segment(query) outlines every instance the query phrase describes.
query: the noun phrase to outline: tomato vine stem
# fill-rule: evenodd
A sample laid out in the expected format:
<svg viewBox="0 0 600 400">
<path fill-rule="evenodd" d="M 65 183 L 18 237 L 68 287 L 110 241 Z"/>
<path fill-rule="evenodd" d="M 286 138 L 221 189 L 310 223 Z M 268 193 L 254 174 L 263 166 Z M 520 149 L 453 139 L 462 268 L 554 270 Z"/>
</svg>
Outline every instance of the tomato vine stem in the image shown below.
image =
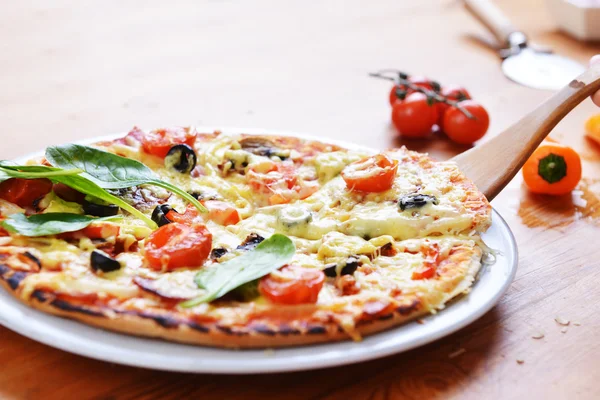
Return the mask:
<svg viewBox="0 0 600 400">
<path fill-rule="evenodd" d="M 466 117 L 472 120 L 476 119 L 470 112 L 460 105 L 458 101 L 451 100 L 436 91 L 427 89 L 416 85 L 408 80 L 409 75 L 398 70 L 392 69 L 385 69 L 373 73 L 369 73 L 369 76 L 379 79 L 388 80 L 401 87 L 395 92 L 399 99 L 403 100 L 407 94 L 407 89 L 425 94 L 432 105 L 435 103 L 444 103 L 456 108 L 462 112 Z"/>
</svg>

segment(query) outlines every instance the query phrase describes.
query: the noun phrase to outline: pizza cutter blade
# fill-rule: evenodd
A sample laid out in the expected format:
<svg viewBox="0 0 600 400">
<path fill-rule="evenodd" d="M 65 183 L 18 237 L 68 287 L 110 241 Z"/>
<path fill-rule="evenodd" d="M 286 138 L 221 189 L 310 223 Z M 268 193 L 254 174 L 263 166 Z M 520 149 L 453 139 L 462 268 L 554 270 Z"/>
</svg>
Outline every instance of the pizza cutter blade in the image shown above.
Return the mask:
<svg viewBox="0 0 600 400">
<path fill-rule="evenodd" d="M 581 74 L 585 69 L 581 64 L 570 59 L 555 54 L 538 52 L 529 48 L 524 48 L 517 54 L 507 57 L 502 63 L 502 69 L 505 75 L 510 79 L 522 85 L 537 89 L 554 90 L 558 90 L 565 86 L 574 78 Z"/>
<path fill-rule="evenodd" d="M 502 69 L 505 75 L 510 79 L 522 85 L 537 89 L 556 90 L 560 89 L 585 70 L 584 66 L 577 62 L 568 58 L 554 54 L 547 50 L 540 50 L 529 45 L 525 34 L 516 29 L 501 11 L 492 3 L 488 0 L 463 0 L 466 9 L 482 23 L 495 37 L 501 45 L 500 56 L 503 60 Z"/>
</svg>

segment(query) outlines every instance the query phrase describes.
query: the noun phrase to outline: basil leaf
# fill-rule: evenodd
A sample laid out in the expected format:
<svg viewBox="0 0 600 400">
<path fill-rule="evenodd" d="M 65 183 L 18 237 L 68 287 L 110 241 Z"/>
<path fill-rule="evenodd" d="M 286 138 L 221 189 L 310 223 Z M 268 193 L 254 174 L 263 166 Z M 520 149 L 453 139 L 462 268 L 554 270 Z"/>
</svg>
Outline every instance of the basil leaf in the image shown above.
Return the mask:
<svg viewBox="0 0 600 400">
<path fill-rule="evenodd" d="M 195 281 L 199 287 L 205 289 L 208 293 L 200 297 L 189 300 L 179 304 L 181 307 L 188 308 L 216 299 L 244 284 L 260 278 L 276 270 L 289 262 L 295 254 L 295 247 L 292 241 L 287 236 L 280 234 L 275 234 L 260 243 L 256 248 L 228 261 L 201 270 L 196 274 Z"/>
<path fill-rule="evenodd" d="M 158 178 L 149 167 L 138 161 L 88 146 L 73 144 L 48 147 L 45 155 L 47 160 L 54 165 L 65 169 L 76 168 L 85 172 L 81 174 L 102 188 L 109 189 L 127 188 L 144 184 L 158 186 L 168 190 L 187 200 L 202 212 L 207 212 L 206 208 L 193 197 L 182 189 Z"/>
<path fill-rule="evenodd" d="M 156 228 L 157 224 L 148 217 L 123 200 L 111 194 L 90 180 L 80 175 L 82 169 L 71 169 L 67 170 L 59 168 L 36 165 L 27 166 L 13 165 L 7 161 L 0 161 L 0 182 L 7 179 L 16 177 L 27 179 L 33 179 L 43 177 L 50 179 L 54 183 L 62 183 L 84 194 L 93 196 L 110 204 L 115 204 L 143 221 L 152 228 Z"/>
<path fill-rule="evenodd" d="M 6 218 L 1 224 L 7 231 L 30 237 L 53 235 L 66 232 L 73 232 L 85 228 L 93 222 L 115 219 L 116 216 L 96 218 L 83 215 L 67 213 L 56 213 L 36 214 L 28 217 L 21 213 L 17 214 L 13 214 Z"/>
<path fill-rule="evenodd" d="M 79 169 L 72 169 L 66 170 L 59 168 L 55 168 L 44 166 L 28 166 L 10 165 L 7 161 L 3 160 L 0 163 L 0 182 L 13 178 L 23 178 L 28 179 L 45 178 L 49 178 L 58 176 L 73 175 L 79 174 L 83 171 Z"/>
</svg>

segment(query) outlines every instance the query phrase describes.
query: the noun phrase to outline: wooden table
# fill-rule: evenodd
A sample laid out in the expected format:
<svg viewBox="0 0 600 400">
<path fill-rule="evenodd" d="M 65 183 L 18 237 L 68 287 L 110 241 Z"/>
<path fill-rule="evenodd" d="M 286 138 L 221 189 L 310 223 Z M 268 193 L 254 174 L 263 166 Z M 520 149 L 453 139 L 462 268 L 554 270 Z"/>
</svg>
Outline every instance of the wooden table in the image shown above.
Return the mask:
<svg viewBox="0 0 600 400">
<path fill-rule="evenodd" d="M 339 1 L 144 1 L 81 2 L 73 0 L 18 2 L 3 0 L 0 17 L 0 119 L 3 124 L 0 158 L 9 158 L 54 144 L 127 130 L 135 124 L 145 127 L 184 125 L 239 126 L 310 132 L 381 148 L 399 145 L 389 124 L 388 84 L 367 78 L 367 71 L 396 66 L 414 74 L 426 74 L 443 82 L 464 84 L 492 115 L 491 135 L 502 130 L 550 94 L 514 85 L 502 76 L 496 56 L 469 35 L 485 33 L 464 11 L 458 2 L 433 0 Z M 588 101 L 566 118 L 551 136 L 575 147 L 584 158 L 584 180 L 573 196 L 549 198 L 527 194 L 519 176 L 493 203 L 514 230 L 520 249 L 520 265 L 515 282 L 497 306 L 474 324 L 444 339 L 407 353 L 352 366 L 289 374 L 254 376 L 221 376 L 177 374 L 119 366 L 80 357 L 42 345 L 0 327 L 0 398 L 147 398 L 260 399 L 274 397 L 282 399 L 329 398 L 409 399 L 556 398 L 600 398 L 600 148 L 583 139 L 583 121 L 596 110 Z M 580 43 L 558 32 L 547 14 L 542 0 L 504 0 L 497 3 L 536 40 L 584 63 L 600 46 Z M 446 158 L 464 149 L 442 140 L 404 143 L 412 148 Z M 554 322 L 557 315 L 572 322 L 566 329 Z M 544 339 L 532 339 L 537 332 L 544 332 Z"/>
</svg>

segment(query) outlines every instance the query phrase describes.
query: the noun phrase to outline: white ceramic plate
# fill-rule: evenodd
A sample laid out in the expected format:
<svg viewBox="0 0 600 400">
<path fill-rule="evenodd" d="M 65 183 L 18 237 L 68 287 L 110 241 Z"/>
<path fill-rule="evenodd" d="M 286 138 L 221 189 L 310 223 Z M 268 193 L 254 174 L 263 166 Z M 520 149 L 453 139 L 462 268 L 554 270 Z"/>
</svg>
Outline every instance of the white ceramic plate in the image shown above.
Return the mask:
<svg viewBox="0 0 600 400">
<path fill-rule="evenodd" d="M 346 341 L 337 343 L 305 346 L 270 351 L 260 350 L 227 350 L 181 344 L 114 333 L 43 313 L 20 303 L 4 290 L 0 290 L 0 323 L 10 329 L 36 341 L 76 354 L 115 363 L 155 369 L 187 372 L 244 374 L 295 371 L 343 365 L 374 359 L 415 348 L 450 334 L 473 322 L 493 307 L 505 292 L 513 279 L 517 268 L 517 247 L 510 229 L 498 213 L 494 211 L 491 228 L 482 236 L 488 246 L 498 251 L 495 263 L 483 267 L 471 293 L 456 300 L 439 313 L 423 318 L 424 324 L 413 322 L 367 337 L 361 342 Z M 264 134 L 283 134 L 279 132 L 239 129 L 228 129 L 227 131 Z M 355 145 L 321 138 L 320 140 L 336 143 L 347 148 L 361 148 Z M 293 135 L 305 138 L 315 139 L 307 135 Z M 86 142 L 98 141 L 106 138 L 97 138 Z M 213 128 L 198 128 L 205 131 Z"/>
</svg>

